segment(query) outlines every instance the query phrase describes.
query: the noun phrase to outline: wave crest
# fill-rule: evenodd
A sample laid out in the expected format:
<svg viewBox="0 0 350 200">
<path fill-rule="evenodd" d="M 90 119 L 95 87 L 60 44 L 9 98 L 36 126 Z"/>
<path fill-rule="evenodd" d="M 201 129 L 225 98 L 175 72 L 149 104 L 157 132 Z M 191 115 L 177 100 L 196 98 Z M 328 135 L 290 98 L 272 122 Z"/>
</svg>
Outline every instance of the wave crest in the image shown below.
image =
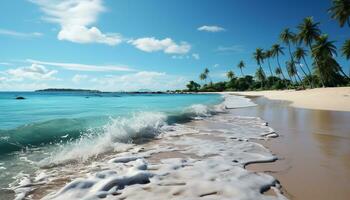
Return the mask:
<svg viewBox="0 0 350 200">
<path fill-rule="evenodd" d="M 41 162 L 41 166 L 53 165 L 78 160 L 85 161 L 94 156 L 111 151 L 122 151 L 123 148 L 127 148 L 127 144 L 141 142 L 145 140 L 153 138 L 161 132 L 161 129 L 166 123 L 167 118 L 165 114 L 156 112 L 141 112 L 132 115 L 130 118 L 111 118 L 110 122 L 103 126 L 102 131 L 98 133 L 94 132 L 88 132 L 84 134 L 77 140 L 71 142 L 71 143 L 63 145 L 59 151 L 45 160 Z"/>
</svg>

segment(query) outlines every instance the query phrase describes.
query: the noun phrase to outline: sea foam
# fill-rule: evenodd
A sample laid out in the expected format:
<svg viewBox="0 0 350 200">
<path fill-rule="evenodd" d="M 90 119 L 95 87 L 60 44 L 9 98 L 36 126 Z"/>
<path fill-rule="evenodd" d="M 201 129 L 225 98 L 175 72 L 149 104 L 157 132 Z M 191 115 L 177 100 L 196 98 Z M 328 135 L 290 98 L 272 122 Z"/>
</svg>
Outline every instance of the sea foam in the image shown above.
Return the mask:
<svg viewBox="0 0 350 200">
<path fill-rule="evenodd" d="M 248 100 L 240 97 L 225 95 L 223 103 L 215 107 L 209 107 L 202 105 L 196 105 L 185 109 L 184 114 L 195 119 L 202 118 L 195 123 L 183 124 L 167 124 L 168 116 L 163 113 L 138 113 L 129 118 L 111 119 L 110 123 L 103 127 L 103 131 L 97 134 L 87 134 L 79 140 L 65 146 L 57 153 L 51 156 L 45 163 L 58 164 L 73 160 L 86 162 L 90 158 L 109 152 L 114 152 L 81 165 L 60 165 L 43 168 L 37 172 L 39 178 L 26 179 L 25 184 L 16 187 L 17 198 L 27 197 L 29 185 L 35 188 L 37 183 L 48 182 L 53 185 L 63 177 L 73 180 L 61 188 L 47 194 L 43 199 L 87 199 L 160 199 L 231 199 L 246 200 L 251 199 L 274 200 L 285 200 L 284 196 L 280 193 L 278 181 L 269 175 L 249 172 L 244 168 L 247 164 L 273 161 L 277 159 L 271 152 L 261 145 L 250 141 L 250 139 L 267 139 L 273 136 L 279 136 L 262 119 L 254 117 L 234 116 L 226 111 L 227 108 L 239 107 L 255 105 Z M 276 196 L 268 196 L 261 194 L 270 188 L 275 191 Z M 147 143 L 134 143 L 143 138 L 158 138 Z"/>
</svg>

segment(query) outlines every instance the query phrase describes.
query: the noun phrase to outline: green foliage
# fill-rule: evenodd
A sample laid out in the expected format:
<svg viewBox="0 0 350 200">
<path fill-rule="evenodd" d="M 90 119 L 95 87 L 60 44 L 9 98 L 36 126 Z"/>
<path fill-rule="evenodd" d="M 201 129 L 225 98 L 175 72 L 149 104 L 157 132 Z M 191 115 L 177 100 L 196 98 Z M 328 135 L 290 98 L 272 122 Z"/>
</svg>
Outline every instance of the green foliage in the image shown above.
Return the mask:
<svg viewBox="0 0 350 200">
<path fill-rule="evenodd" d="M 238 64 L 237 66 L 240 70 L 241 71 L 241 75 L 244 76 L 243 71 L 244 66 L 245 68 L 245 64 L 243 60 L 241 60 Z"/>
<path fill-rule="evenodd" d="M 295 41 L 296 35 L 292 32 L 291 32 L 289 28 L 285 28 L 287 29 L 284 29 L 280 35 L 280 39 L 283 43 L 288 44 L 290 44 L 290 42 L 294 42 Z"/>
<path fill-rule="evenodd" d="M 232 80 L 235 76 L 234 72 L 231 70 L 227 72 L 226 75 L 229 80 Z"/>
<path fill-rule="evenodd" d="M 313 42 L 314 41 L 321 35 L 321 31 L 319 28 L 319 24 L 321 23 L 315 23 L 312 17 L 308 17 L 303 20 L 303 22 L 297 27 L 299 31 L 299 32 L 297 36 L 299 40 L 300 44 L 302 42 L 307 46 L 311 46 Z"/>
<path fill-rule="evenodd" d="M 350 85 L 350 79 L 345 73 L 335 58 L 337 54 L 337 49 L 333 41 L 329 41 L 327 35 L 323 34 L 319 28 L 320 23 L 314 21 L 312 17 L 306 17 L 297 27 L 299 33 L 295 34 L 289 29 L 284 29 L 280 35 L 280 41 L 287 46 L 290 58 L 286 63 L 286 68 L 290 81 L 284 77 L 284 72 L 281 67 L 279 58 L 284 55 L 284 48 L 279 44 L 272 45 L 271 49 L 265 51 L 261 48 L 257 48 L 253 55 L 258 67 L 254 77 L 249 75 L 244 76 L 242 69 L 245 67 L 245 63 L 241 60 L 237 66 L 240 69 L 242 77 L 236 78 L 234 72 L 231 70 L 226 73 L 228 80 L 227 82 L 223 81 L 221 82 L 205 84 L 201 87 L 198 83 L 191 81 L 187 85 L 188 91 L 214 92 L 217 91 L 239 91 L 271 89 L 275 90 L 282 89 L 299 89 L 329 86 L 329 87 Z M 333 0 L 333 6 L 330 10 L 333 18 L 337 19 L 342 26 L 346 23 L 350 25 L 350 21 L 349 17 L 350 13 L 350 0 Z M 347 40 L 342 47 L 341 52 L 346 59 L 350 59 L 350 40 Z M 264 60 L 268 60 L 268 65 L 271 75 L 267 77 L 262 66 Z M 205 68 L 204 72 L 198 77 L 206 82 L 209 76 L 209 69 Z M 276 58 L 278 65 L 273 72 L 271 67 L 270 58 Z M 306 60 L 307 55 L 313 59 L 313 69 L 310 69 Z M 309 48 L 309 52 L 300 46 L 301 44 Z M 295 52 L 291 51 L 291 45 L 295 45 Z M 297 72 L 300 68 L 302 74 Z M 294 78 L 294 83 L 290 79 Z"/>
<path fill-rule="evenodd" d="M 259 48 L 257 48 L 253 55 L 255 60 L 256 60 L 257 64 L 260 65 L 263 63 L 264 59 L 264 54 L 263 49 Z"/>
<path fill-rule="evenodd" d="M 201 73 L 203 74 L 200 74 L 199 78 L 201 79 L 199 80 L 206 80 L 207 79 L 207 75 L 205 73 Z"/>
<path fill-rule="evenodd" d="M 350 39 L 348 40 L 346 40 L 343 45 L 341 51 L 342 51 L 342 55 L 347 59 L 349 60 L 350 58 Z"/>
<path fill-rule="evenodd" d="M 186 86 L 188 89 L 188 91 L 195 92 L 199 91 L 200 87 L 200 84 L 197 83 L 193 81 L 190 81 Z"/>
<path fill-rule="evenodd" d="M 332 6 L 329 10 L 330 14 L 331 12 L 331 17 L 339 22 L 340 27 L 343 27 L 347 22 L 347 24 L 350 28 L 350 1 L 348 0 L 333 0 L 332 2 Z"/>
</svg>

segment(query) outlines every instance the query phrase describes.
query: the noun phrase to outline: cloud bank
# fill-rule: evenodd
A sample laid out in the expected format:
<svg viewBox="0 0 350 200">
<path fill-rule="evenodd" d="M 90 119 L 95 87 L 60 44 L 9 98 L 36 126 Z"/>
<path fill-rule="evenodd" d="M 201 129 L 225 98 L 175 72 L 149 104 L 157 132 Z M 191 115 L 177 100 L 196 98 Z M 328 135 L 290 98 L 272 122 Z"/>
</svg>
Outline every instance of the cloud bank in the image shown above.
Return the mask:
<svg viewBox="0 0 350 200">
<path fill-rule="evenodd" d="M 7 80 L 11 80 L 20 81 L 24 79 L 36 80 L 40 81 L 49 80 L 59 80 L 55 77 L 53 76 L 58 72 L 55 70 L 48 70 L 45 66 L 37 64 L 32 64 L 31 66 L 23 67 L 12 69 L 10 69 L 5 72 L 11 78 L 7 78 Z"/>
<path fill-rule="evenodd" d="M 126 72 L 135 71 L 135 70 L 130 68 L 127 66 L 106 65 L 91 65 L 75 63 L 52 62 L 43 61 L 28 59 L 26 61 L 30 63 L 51 66 L 59 67 L 63 68 L 67 70 L 80 71 L 93 71 L 97 72 L 110 71 L 122 71 Z"/>
<path fill-rule="evenodd" d="M 145 38 L 141 38 L 134 40 L 130 40 L 129 43 L 133 45 L 138 49 L 147 52 L 163 51 L 164 53 L 171 54 L 185 54 L 189 52 L 191 48 L 191 47 L 188 43 L 184 42 L 180 42 L 179 44 L 175 43 L 171 38 L 167 38 L 160 40 L 156 39 L 153 37 L 143 37 Z"/>
<path fill-rule="evenodd" d="M 122 42 L 122 37 L 118 34 L 113 34 L 103 33 L 96 27 L 91 25 L 96 23 L 99 14 L 105 10 L 101 0 L 32 0 L 30 1 L 37 4 L 40 8 L 46 15 L 42 18 L 49 22 L 59 24 L 61 28 L 57 36 L 59 40 L 66 40 L 71 42 L 80 43 L 98 43 L 105 44 L 113 46 L 118 44 Z"/>
</svg>

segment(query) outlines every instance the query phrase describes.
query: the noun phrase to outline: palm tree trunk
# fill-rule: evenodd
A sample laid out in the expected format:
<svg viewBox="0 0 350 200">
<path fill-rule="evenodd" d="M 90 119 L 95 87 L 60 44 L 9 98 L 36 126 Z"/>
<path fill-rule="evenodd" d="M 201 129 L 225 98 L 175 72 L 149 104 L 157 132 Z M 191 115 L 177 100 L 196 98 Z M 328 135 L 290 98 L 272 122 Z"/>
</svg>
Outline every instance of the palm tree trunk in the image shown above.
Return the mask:
<svg viewBox="0 0 350 200">
<path fill-rule="evenodd" d="M 311 71 L 309 67 L 307 62 L 306 61 L 305 57 L 304 56 L 302 57 L 305 64 L 309 73 L 310 79 L 312 79 L 308 81 L 310 81 L 312 85 L 311 84 L 311 88 L 314 88 L 314 83 Z"/>
<path fill-rule="evenodd" d="M 279 56 L 277 54 L 277 60 L 279 68 L 281 71 L 281 72 L 283 79 L 286 79 L 282 70 L 279 60 Z"/>
<path fill-rule="evenodd" d="M 293 76 L 294 78 L 295 84 L 298 84 L 298 82 L 295 75 Z"/>
<path fill-rule="evenodd" d="M 273 76 L 273 73 L 271 67 L 269 57 L 268 59 L 268 63 L 269 69 L 271 76 Z"/>
<path fill-rule="evenodd" d="M 348 79 L 350 79 L 349 76 L 348 77 L 344 71 L 343 71 L 341 66 L 339 66 L 339 69 L 340 71 L 343 75 L 344 76 Z"/>
<path fill-rule="evenodd" d="M 286 67 L 287 73 L 290 80 L 293 82 L 292 78 L 291 77 L 290 73 L 288 73 L 287 65 Z"/>
<path fill-rule="evenodd" d="M 312 76 L 312 74 L 308 65 L 304 56 L 302 57 L 305 64 L 308 70 L 310 76 Z"/>
<path fill-rule="evenodd" d="M 314 57 L 315 63 L 316 61 L 316 66 L 319 70 L 320 74 L 320 78 L 322 85 L 322 87 L 325 87 L 324 81 L 322 75 L 320 71 L 321 71 L 319 67 L 318 61 L 317 57 Z M 312 52 L 312 48 L 311 43 L 309 44 L 310 52 Z"/>
<path fill-rule="evenodd" d="M 289 41 L 288 44 L 288 49 L 290 56 L 291 61 L 294 65 L 294 59 L 291 52 L 291 47 Z M 296 77 L 295 78 L 296 84 L 298 84 Z M 291 78 L 291 80 L 292 80 L 292 79 Z"/>
<path fill-rule="evenodd" d="M 265 73 L 263 69 L 261 64 L 260 63 L 260 68 L 264 76 L 265 76 Z M 261 89 L 263 89 L 263 79 L 261 79 Z"/>
<path fill-rule="evenodd" d="M 302 80 L 299 75 L 298 72 L 296 74 L 300 82 L 301 85 L 302 83 L 303 87 L 305 87 L 302 81 Z"/>
<path fill-rule="evenodd" d="M 244 76 L 242 68 L 240 68 L 242 76 L 243 78 Z"/>
<path fill-rule="evenodd" d="M 310 87 L 312 88 L 313 87 L 312 83 L 308 77 L 307 73 L 305 71 L 300 64 L 300 68 L 305 76 L 305 77 L 309 83 Z M 310 77 L 311 77 L 311 76 L 310 75 Z"/>
<path fill-rule="evenodd" d="M 290 43 L 288 41 L 288 48 L 290 56 L 292 63 L 294 61 L 291 51 Z"/>
</svg>

